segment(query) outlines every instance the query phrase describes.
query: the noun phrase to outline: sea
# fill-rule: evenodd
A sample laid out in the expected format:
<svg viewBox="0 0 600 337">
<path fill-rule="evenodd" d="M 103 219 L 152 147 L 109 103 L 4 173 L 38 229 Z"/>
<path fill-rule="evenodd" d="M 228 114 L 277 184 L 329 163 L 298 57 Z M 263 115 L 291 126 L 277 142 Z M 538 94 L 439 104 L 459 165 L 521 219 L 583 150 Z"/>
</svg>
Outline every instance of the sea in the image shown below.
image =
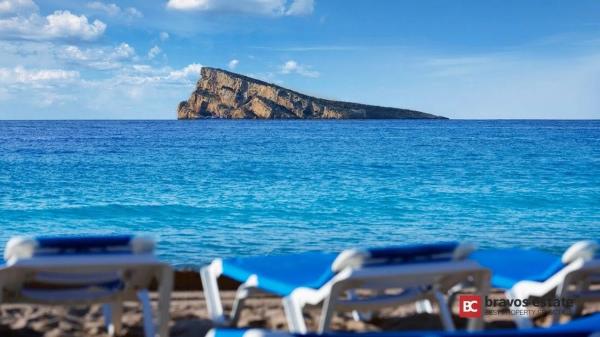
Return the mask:
<svg viewBox="0 0 600 337">
<path fill-rule="evenodd" d="M 527 247 L 559 253 L 571 244 L 581 239 L 600 239 L 600 121 L 500 120 L 376 120 L 364 121 L 202 120 L 194 121 L 0 121 L 0 247 L 12 236 L 112 234 L 135 233 L 156 238 L 158 256 L 180 268 L 197 268 L 214 258 L 311 251 L 338 251 L 345 248 L 456 241 L 472 242 L 480 247 Z"/>
</svg>

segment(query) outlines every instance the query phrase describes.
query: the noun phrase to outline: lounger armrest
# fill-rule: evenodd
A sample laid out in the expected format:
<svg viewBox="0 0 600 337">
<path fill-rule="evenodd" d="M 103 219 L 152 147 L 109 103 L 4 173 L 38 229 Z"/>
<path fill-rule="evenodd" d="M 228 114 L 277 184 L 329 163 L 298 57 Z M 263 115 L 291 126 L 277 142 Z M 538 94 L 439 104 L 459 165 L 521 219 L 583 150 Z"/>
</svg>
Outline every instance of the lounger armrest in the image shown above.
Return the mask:
<svg viewBox="0 0 600 337">
<path fill-rule="evenodd" d="M 463 260 L 467 258 L 474 251 L 475 251 L 476 247 L 474 244 L 470 243 L 462 243 L 458 245 L 458 246 L 454 251 L 453 255 L 453 259 L 456 260 Z"/>
<path fill-rule="evenodd" d="M 18 237 L 12 237 L 7 243 L 5 247 L 4 254 L 4 260 L 8 261 L 14 258 L 18 259 L 23 258 L 27 258 L 32 257 L 38 245 L 37 241 L 34 238 L 17 236 Z"/>
<path fill-rule="evenodd" d="M 570 247 L 567 250 L 563 255 L 561 260 L 564 264 L 568 264 L 580 258 L 586 261 L 593 259 L 600 246 L 597 241 L 589 240 L 583 240 L 585 241 L 580 241 L 574 244 Z"/>
<path fill-rule="evenodd" d="M 155 240 L 148 236 L 135 236 L 131 239 L 130 244 L 131 249 L 133 254 L 139 254 L 150 253 L 154 252 L 156 243 Z"/>
<path fill-rule="evenodd" d="M 354 268 L 363 265 L 366 260 L 371 256 L 367 250 L 355 249 L 349 249 L 341 252 L 336 258 L 332 264 L 332 271 L 336 272 L 336 273 L 348 267 L 352 267 Z"/>
</svg>

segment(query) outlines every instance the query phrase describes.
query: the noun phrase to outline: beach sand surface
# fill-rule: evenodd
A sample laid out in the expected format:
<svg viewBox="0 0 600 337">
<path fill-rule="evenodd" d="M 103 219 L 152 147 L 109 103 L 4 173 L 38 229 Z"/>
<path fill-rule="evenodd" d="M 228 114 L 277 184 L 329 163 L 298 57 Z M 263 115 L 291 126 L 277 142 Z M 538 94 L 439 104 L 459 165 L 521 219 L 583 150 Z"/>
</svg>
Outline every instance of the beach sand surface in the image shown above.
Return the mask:
<svg viewBox="0 0 600 337">
<path fill-rule="evenodd" d="M 100 305 L 88 307 L 70 307 L 15 304 L 4 304 L 0 310 L 0 336 L 44 336 L 48 337 L 69 336 L 108 336 L 103 324 L 103 319 Z M 356 322 L 347 314 L 337 314 L 332 323 L 332 330 L 352 330 L 357 331 L 441 329 L 439 318 L 434 314 L 416 313 L 414 305 L 406 305 L 395 308 L 382 310 L 378 317 L 369 322 Z M 170 331 L 172 337 L 202 337 L 213 326 L 207 314 L 204 296 L 201 290 L 193 291 L 175 291 L 172 297 Z M 247 307 L 242 313 L 238 327 L 252 327 L 283 330 L 287 328 L 281 301 L 275 297 L 259 295 L 246 301 Z M 122 336 L 143 336 L 141 311 L 137 302 L 127 302 L 124 308 Z M 507 315 L 486 317 L 486 328 L 509 328 L 513 326 Z M 309 329 L 316 329 L 320 312 L 319 308 L 308 307 L 306 313 Z M 223 293 L 223 304 L 230 311 L 235 292 L 230 290 Z M 584 314 L 600 310 L 600 305 L 595 304 L 585 307 Z M 465 328 L 466 321 L 455 316 L 455 322 L 458 328 Z M 538 324 L 545 325 L 549 323 L 548 317 L 538 319 Z M 156 305 L 156 294 L 152 294 L 153 305 Z M 492 296 L 500 298 L 501 294 L 497 293 Z M 455 315 L 458 308 L 454 308 Z"/>
</svg>

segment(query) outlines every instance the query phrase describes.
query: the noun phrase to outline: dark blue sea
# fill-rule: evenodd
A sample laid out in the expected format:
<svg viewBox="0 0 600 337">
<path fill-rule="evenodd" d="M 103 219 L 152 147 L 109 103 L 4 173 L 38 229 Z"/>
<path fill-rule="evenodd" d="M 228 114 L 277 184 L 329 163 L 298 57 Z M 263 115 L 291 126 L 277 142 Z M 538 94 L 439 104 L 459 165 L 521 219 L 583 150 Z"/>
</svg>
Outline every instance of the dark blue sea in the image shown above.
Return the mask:
<svg viewBox="0 0 600 337">
<path fill-rule="evenodd" d="M 482 247 L 499 246 L 535 247 L 558 252 L 579 239 L 600 237 L 600 121 L 236 121 L 210 120 L 198 121 L 0 121 L 0 246 L 13 235 L 37 235 L 141 232 L 157 238 L 159 256 L 179 266 L 198 266 L 215 257 L 318 250 L 332 251 L 355 246 L 375 246 L 453 240 L 470 241 Z"/>
</svg>

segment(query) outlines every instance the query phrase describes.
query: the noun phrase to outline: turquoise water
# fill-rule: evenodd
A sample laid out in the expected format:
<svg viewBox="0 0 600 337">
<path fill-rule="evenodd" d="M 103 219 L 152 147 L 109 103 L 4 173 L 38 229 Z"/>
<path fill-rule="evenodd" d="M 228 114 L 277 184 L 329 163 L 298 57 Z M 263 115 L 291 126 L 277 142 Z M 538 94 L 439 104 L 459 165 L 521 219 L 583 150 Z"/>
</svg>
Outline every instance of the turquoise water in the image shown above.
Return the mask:
<svg viewBox="0 0 600 337">
<path fill-rule="evenodd" d="M 308 250 L 335 250 L 357 245 L 379 245 L 466 239 L 482 246 L 533 246 L 557 252 L 582 238 L 600 238 L 600 121 L 207 121 L 0 121 L 0 246 L 12 235 L 113 233 L 134 232 L 154 235 L 159 241 L 159 255 L 179 266 L 197 266 L 217 256 L 249 255 Z"/>
</svg>

